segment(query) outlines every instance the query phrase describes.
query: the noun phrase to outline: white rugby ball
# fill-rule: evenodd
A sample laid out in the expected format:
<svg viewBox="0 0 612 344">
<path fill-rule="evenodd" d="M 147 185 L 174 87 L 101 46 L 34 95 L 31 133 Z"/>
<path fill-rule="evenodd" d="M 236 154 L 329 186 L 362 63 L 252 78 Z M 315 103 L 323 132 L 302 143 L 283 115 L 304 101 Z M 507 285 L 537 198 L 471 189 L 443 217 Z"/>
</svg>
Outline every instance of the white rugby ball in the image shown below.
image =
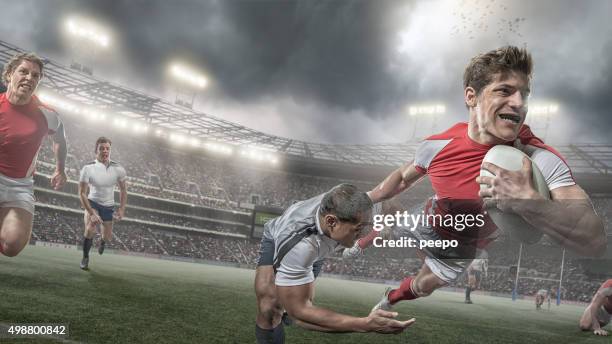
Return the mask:
<svg viewBox="0 0 612 344">
<path fill-rule="evenodd" d="M 487 212 L 497 227 L 509 233 L 522 242 L 529 244 L 537 243 L 541 239 L 543 232 L 531 225 L 520 216 L 514 213 L 503 212 L 497 208 L 489 208 Z M 512 171 L 517 171 L 522 169 L 524 157 L 531 158 L 522 151 L 513 147 L 504 145 L 497 145 L 490 149 L 482 161 L 492 163 L 502 168 Z M 532 160 L 532 179 L 534 188 L 546 199 L 550 199 L 550 192 L 542 173 Z M 480 173 L 481 176 L 495 176 L 487 170 L 481 168 Z M 487 184 L 481 184 L 479 188 L 483 189 L 487 188 Z"/>
</svg>

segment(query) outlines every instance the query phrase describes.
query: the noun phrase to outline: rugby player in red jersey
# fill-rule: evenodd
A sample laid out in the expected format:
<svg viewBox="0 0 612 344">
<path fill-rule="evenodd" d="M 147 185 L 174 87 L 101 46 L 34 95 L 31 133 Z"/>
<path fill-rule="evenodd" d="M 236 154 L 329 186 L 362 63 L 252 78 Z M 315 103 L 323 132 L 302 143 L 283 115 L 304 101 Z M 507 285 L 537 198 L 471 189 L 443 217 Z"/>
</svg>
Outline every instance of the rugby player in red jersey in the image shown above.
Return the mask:
<svg viewBox="0 0 612 344">
<path fill-rule="evenodd" d="M 62 124 L 56 112 L 40 102 L 34 93 L 43 75 L 43 61 L 32 53 L 22 53 L 15 56 L 5 65 L 2 75 L 2 79 L 7 88 L 5 93 L 0 94 L 0 253 L 11 257 L 20 253 L 30 239 L 32 228 L 34 209 L 33 176 L 37 155 L 44 137 L 50 134 L 54 142 L 53 146 L 56 162 L 56 168 L 51 178 L 51 185 L 56 189 L 61 188 L 67 179 L 65 172 L 66 148 L 66 141 Z"/>
<path fill-rule="evenodd" d="M 484 203 L 504 211 L 516 213 L 562 246 L 584 256 L 599 256 L 605 252 L 607 242 L 602 221 L 595 213 L 588 196 L 575 182 L 570 169 L 561 155 L 534 135 L 524 121 L 527 114 L 532 70 L 532 56 L 525 50 L 510 45 L 474 57 L 464 71 L 464 99 L 469 115 L 468 123 L 458 123 L 442 133 L 428 137 L 418 147 L 414 160 L 395 170 L 381 183 L 368 193 L 374 203 L 389 199 L 407 189 L 425 176 L 429 177 L 435 194 L 423 205 L 409 211 L 413 214 L 464 216 L 470 214 L 484 216 L 484 220 L 479 227 L 458 228 L 454 225 L 428 224 L 419 226 L 405 233 L 419 241 L 458 240 L 458 249 L 425 248 L 418 252 L 424 258 L 424 263 L 417 275 L 405 278 L 398 289 L 388 290 L 383 298 L 374 308 L 387 310 L 397 302 L 425 296 L 457 279 L 465 270 L 473 258 L 478 258 L 487 245 L 497 237 L 497 228 L 486 214 Z M 551 200 L 546 200 L 532 187 L 532 163 L 526 158 L 521 171 L 509 171 L 482 161 L 489 148 L 499 144 L 512 145 L 529 155 L 542 172 L 551 194 Z M 479 177 L 481 164 L 494 177 Z M 480 184 L 486 185 L 486 189 L 480 190 Z M 363 242 L 356 249 L 366 247 Z"/>
</svg>

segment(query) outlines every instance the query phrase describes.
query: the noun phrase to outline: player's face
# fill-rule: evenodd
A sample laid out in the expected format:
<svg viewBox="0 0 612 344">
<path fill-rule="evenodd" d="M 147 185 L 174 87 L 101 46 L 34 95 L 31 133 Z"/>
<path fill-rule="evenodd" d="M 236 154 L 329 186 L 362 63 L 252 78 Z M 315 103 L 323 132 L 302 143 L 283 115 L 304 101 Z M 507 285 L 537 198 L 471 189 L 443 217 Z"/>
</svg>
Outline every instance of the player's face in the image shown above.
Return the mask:
<svg viewBox="0 0 612 344">
<path fill-rule="evenodd" d="M 97 150 L 97 160 L 101 162 L 106 163 L 111 160 L 110 159 L 111 149 L 111 144 L 109 143 L 102 143 L 98 145 Z"/>
<path fill-rule="evenodd" d="M 482 89 L 480 94 L 476 99 L 477 103 L 475 108 L 476 120 L 479 132 L 485 132 L 489 135 L 497 138 L 499 142 L 506 142 L 515 140 L 524 121 L 528 110 L 529 81 L 526 75 L 520 72 L 509 72 L 505 77 L 500 72 L 496 75 L 491 83 Z"/>
<path fill-rule="evenodd" d="M 340 221 L 336 219 L 335 225 L 333 227 L 330 231 L 330 237 L 341 244 L 343 246 L 348 248 L 353 246 L 358 239 L 362 236 L 365 230 L 371 228 L 371 212 L 366 212 L 368 213 L 363 213 L 358 216 L 358 220 L 355 224 L 347 221 Z"/>
<path fill-rule="evenodd" d="M 20 99 L 24 99 L 29 101 L 31 97 L 38 85 L 42 76 L 40 68 L 38 64 L 25 60 L 23 60 L 14 70 L 10 75 L 8 79 L 7 92 L 9 95 L 14 95 Z"/>
</svg>

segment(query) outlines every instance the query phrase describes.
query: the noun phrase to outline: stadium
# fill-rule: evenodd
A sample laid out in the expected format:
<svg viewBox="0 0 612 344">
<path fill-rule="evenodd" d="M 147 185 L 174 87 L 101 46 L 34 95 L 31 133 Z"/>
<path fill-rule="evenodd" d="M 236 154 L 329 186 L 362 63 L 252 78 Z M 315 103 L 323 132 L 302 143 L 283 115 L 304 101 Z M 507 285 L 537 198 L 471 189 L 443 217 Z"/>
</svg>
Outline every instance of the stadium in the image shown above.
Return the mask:
<svg viewBox="0 0 612 344">
<path fill-rule="evenodd" d="M 264 222 L 276 217 L 294 203 L 323 193 L 341 183 L 352 183 L 362 190 L 371 190 L 393 170 L 412 159 L 428 128 L 417 134 L 416 118 L 412 138 L 393 143 L 325 143 L 272 134 L 197 109 L 197 91 L 181 89 L 173 99 L 138 89 L 127 83 L 112 81 L 65 53 L 64 57 L 45 58 L 45 76 L 37 91 L 38 98 L 60 114 L 69 143 L 65 170 L 69 180 L 60 191 L 50 187 L 49 180 L 55 169 L 53 146 L 49 140 L 43 141 L 34 174 L 35 216 L 30 244 L 16 257 L 0 256 L 0 317 L 0 342 L 117 343 L 255 343 L 256 306 L 253 283 Z M 469 306 L 463 300 L 467 279 L 462 278 L 432 295 L 394 308 L 402 319 L 417 318 L 416 323 L 399 335 L 336 334 L 308 331 L 294 325 L 285 328 L 288 343 L 602 343 L 606 340 L 578 328 L 578 320 L 604 280 L 612 278 L 612 248 L 599 258 L 586 258 L 564 249 L 547 236 L 534 245 L 523 244 L 508 233 L 502 233 L 488 249 L 488 271 Z M 404 277 L 418 273 L 422 263 L 415 250 L 372 248 L 356 259 L 345 259 L 340 252 L 326 259 L 317 281 L 315 305 L 357 316 L 366 316 L 388 286 L 398 286 Z M 83 239 L 83 211 L 79 195 L 79 171 L 94 158 L 94 140 L 102 135 L 112 137 L 113 160 L 121 162 L 127 171 L 128 199 L 125 218 L 116 223 L 103 256 L 93 252 L 90 271 L 79 270 Z M 576 182 L 587 192 L 604 224 L 608 241 L 612 243 L 612 144 L 609 140 L 581 140 L 554 145 L 567 161 Z M 67 324 L 70 335 L 20 338 L 5 335 L 11 324 L 52 324 Z M 400 196 L 401 205 L 410 208 L 435 193 L 427 179 Z M 555 122 L 547 116 L 559 111 L 553 103 L 530 109 L 546 119 L 530 123 L 535 133 L 555 131 Z M 3 33 L 0 39 L 0 64 L 4 65 L 16 54 L 33 50 L 33 46 L 19 46 Z M 438 122 L 446 121 L 444 105 L 411 106 L 411 116 L 438 114 Z M 552 292 L 552 301 L 540 311 L 533 306 L 536 293 L 543 288 Z M 440 129 L 447 123 L 432 123 L 430 127 Z M 101 236 L 95 235 L 94 248 Z"/>
</svg>

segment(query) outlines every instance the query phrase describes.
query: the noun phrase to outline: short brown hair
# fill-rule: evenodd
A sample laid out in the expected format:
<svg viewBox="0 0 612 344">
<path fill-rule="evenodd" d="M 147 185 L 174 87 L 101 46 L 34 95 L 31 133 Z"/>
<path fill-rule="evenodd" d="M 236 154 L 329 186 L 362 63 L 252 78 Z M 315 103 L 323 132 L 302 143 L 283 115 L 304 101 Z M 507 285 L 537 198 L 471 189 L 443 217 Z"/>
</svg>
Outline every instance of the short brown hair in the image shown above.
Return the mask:
<svg viewBox="0 0 612 344">
<path fill-rule="evenodd" d="M 2 74 L 2 82 L 6 85 L 8 85 L 9 79 L 10 76 L 19 65 L 24 61 L 28 61 L 36 64 L 39 66 L 41 73 L 41 79 L 43 75 L 44 64 L 42 59 L 33 53 L 19 53 L 11 58 L 4 66 Z"/>
<path fill-rule="evenodd" d="M 503 78 L 510 72 L 521 72 L 525 74 L 530 81 L 531 79 L 533 64 L 531 54 L 524 48 L 519 48 L 515 46 L 505 46 L 473 57 L 464 72 L 463 81 L 464 89 L 471 86 L 475 91 L 478 96 L 482 89 L 492 82 L 494 74 L 501 73 Z"/>
<path fill-rule="evenodd" d="M 97 139 L 95 147 L 95 152 L 97 152 L 98 146 L 101 144 L 106 143 L 110 143 L 108 144 L 112 145 L 112 141 L 109 138 L 105 137 L 102 136 Z"/>
</svg>

